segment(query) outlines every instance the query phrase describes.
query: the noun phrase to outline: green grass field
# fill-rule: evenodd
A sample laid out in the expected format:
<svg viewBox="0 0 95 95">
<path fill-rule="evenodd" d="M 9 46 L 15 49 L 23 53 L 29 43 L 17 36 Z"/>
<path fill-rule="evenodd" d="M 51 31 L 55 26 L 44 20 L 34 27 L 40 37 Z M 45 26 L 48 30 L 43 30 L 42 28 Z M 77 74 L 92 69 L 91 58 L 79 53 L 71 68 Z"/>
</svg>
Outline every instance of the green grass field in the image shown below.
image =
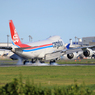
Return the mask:
<svg viewBox="0 0 95 95">
<path fill-rule="evenodd" d="M 0 67 L 0 86 L 2 86 L 9 82 L 11 82 L 13 78 L 19 78 L 21 73 L 23 81 L 24 83 L 29 77 L 30 82 L 34 81 L 35 84 L 37 84 L 41 83 L 42 86 L 52 86 L 56 85 L 60 86 L 64 86 L 72 84 L 74 84 L 74 80 L 77 80 L 77 82 L 79 85 L 83 83 L 84 81 L 85 83 L 85 85 L 89 85 L 90 86 L 95 84 L 95 66 L 61 66 L 63 67 L 59 66 L 49 66 L 43 67 L 45 66 L 40 67 L 36 66 L 23 66 L 19 67 Z"/>
<path fill-rule="evenodd" d="M 59 86 L 67 86 L 75 83 L 73 82 L 76 81 L 77 81 L 78 86 L 79 85 L 83 83 L 84 82 L 86 86 L 90 88 L 95 91 L 95 66 L 18 66 L 20 67 L 16 66 L 14 67 L 15 66 L 11 67 L 0 67 L 0 87 L 4 86 L 5 84 L 10 82 L 15 78 L 19 79 L 21 74 L 22 75 L 22 79 L 24 84 L 29 77 L 30 83 L 32 83 L 33 82 L 38 85 L 41 84 L 42 87 L 55 87 L 56 85 Z M 95 63 L 95 59 L 89 60 L 91 59 L 87 59 L 83 60 L 80 60 L 82 61 L 78 60 L 74 61 L 75 60 L 60 60 L 56 62 L 59 64 L 85 64 L 83 63 L 88 64 L 93 63 L 93 64 Z M 16 64 L 17 61 L 5 60 L 0 60 L 0 64 Z"/>
</svg>

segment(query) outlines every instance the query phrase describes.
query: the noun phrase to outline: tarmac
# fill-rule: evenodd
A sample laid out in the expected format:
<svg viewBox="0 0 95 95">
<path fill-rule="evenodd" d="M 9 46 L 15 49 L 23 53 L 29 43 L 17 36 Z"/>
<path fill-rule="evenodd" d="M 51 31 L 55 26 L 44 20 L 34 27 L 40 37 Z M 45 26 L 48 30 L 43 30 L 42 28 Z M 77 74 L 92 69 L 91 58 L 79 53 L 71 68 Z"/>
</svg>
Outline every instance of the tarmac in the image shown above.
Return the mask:
<svg viewBox="0 0 95 95">
<path fill-rule="evenodd" d="M 18 61 L 8 60 L 0 60 L 0 67 L 9 67 L 22 66 L 95 66 L 95 64 L 93 63 L 81 64 L 77 63 L 79 64 L 75 63 L 77 64 L 62 64 L 54 63 L 50 64 L 46 63 L 38 63 L 40 62 L 35 63 L 31 63 L 27 62 L 25 65 L 18 63 L 20 64 L 16 64 L 17 62 Z"/>
</svg>

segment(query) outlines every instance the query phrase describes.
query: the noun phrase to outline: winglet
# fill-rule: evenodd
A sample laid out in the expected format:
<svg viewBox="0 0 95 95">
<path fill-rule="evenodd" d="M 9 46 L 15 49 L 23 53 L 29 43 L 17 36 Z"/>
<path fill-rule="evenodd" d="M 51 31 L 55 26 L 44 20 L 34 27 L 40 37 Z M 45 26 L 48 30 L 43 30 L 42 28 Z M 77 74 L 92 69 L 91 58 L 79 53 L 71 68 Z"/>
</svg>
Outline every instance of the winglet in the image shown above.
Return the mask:
<svg viewBox="0 0 95 95">
<path fill-rule="evenodd" d="M 19 44 L 22 44 L 19 37 L 17 32 L 16 31 L 15 27 L 12 20 L 10 20 L 9 23 L 10 31 L 12 40 L 15 45 L 19 46 Z"/>
</svg>

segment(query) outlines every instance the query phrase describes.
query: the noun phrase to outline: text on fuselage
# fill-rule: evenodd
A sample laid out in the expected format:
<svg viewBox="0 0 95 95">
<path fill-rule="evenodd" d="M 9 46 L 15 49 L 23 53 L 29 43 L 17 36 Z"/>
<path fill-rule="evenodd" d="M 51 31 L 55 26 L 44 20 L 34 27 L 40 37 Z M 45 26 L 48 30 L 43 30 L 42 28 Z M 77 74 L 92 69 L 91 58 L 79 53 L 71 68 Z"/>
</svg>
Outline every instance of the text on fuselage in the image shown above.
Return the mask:
<svg viewBox="0 0 95 95">
<path fill-rule="evenodd" d="M 58 48 L 63 46 L 63 45 L 62 41 L 56 41 L 58 42 L 54 42 L 52 43 L 54 48 Z"/>
</svg>

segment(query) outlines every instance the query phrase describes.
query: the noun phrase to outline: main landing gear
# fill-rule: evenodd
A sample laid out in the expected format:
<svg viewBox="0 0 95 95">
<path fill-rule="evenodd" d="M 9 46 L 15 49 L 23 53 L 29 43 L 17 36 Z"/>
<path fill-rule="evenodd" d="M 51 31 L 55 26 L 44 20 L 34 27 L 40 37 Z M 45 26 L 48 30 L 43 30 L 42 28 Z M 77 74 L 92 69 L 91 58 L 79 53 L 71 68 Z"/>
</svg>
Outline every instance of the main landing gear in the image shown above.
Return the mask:
<svg viewBox="0 0 95 95">
<path fill-rule="evenodd" d="M 54 66 L 58 65 L 56 62 L 56 60 L 50 60 L 50 65 L 56 65 Z"/>
<path fill-rule="evenodd" d="M 51 64 L 57 62 L 54 60 L 50 60 L 50 66 Z"/>
<path fill-rule="evenodd" d="M 33 59 L 31 59 L 31 61 L 26 60 L 24 61 L 23 62 L 24 65 L 29 64 L 41 63 L 39 64 L 44 63 L 43 59 L 39 59 L 35 58 Z"/>
<path fill-rule="evenodd" d="M 41 65 L 46 64 L 48 63 L 45 63 L 43 59 L 35 59 L 37 58 L 33 59 L 30 61 L 27 60 L 23 61 L 23 64 L 26 65 Z M 56 60 L 52 60 L 54 59 L 50 60 L 50 63 L 49 61 L 50 65 L 57 65 Z M 48 64 L 48 65 L 49 65 L 49 64 Z"/>
</svg>

